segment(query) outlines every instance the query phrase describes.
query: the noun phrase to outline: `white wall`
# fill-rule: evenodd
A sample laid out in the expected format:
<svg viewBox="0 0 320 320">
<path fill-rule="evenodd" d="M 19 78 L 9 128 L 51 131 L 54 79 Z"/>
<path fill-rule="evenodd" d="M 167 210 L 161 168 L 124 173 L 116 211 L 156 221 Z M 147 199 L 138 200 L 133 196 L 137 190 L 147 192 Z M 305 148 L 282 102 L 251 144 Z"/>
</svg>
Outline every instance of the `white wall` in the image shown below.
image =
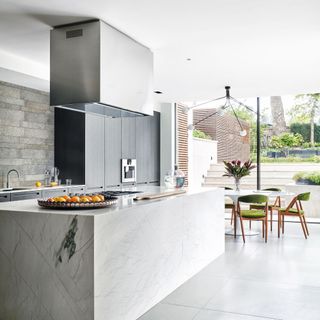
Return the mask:
<svg viewBox="0 0 320 320">
<path fill-rule="evenodd" d="M 200 187 L 204 181 L 203 176 L 207 175 L 207 171 L 210 167 L 210 164 L 217 164 L 217 141 L 195 138 L 194 137 L 191 139 L 192 149 L 192 154 L 189 155 L 191 161 L 189 161 L 190 174 L 189 179 L 189 185 L 193 187 Z"/>
<path fill-rule="evenodd" d="M 160 145 L 161 143 L 160 152 L 161 156 L 160 157 L 160 184 L 163 185 L 164 183 L 164 177 L 167 172 L 174 169 L 175 159 L 175 146 L 176 148 L 175 139 L 175 114 L 174 105 L 170 103 L 162 103 L 160 108 L 161 116 L 161 122 Z"/>
</svg>

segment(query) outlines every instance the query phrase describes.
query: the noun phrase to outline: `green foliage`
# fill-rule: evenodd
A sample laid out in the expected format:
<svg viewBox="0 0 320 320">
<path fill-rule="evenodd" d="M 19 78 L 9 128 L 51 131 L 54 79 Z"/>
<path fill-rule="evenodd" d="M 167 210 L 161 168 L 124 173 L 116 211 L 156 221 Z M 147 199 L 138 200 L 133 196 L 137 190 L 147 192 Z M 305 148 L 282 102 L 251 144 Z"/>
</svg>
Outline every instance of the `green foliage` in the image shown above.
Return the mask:
<svg viewBox="0 0 320 320">
<path fill-rule="evenodd" d="M 296 103 L 293 107 L 290 112 L 290 114 L 292 117 L 292 122 L 305 123 L 307 123 L 314 120 L 313 118 L 315 114 L 317 114 L 320 109 L 320 93 L 316 93 L 312 94 L 301 94 L 296 96 L 295 99 Z"/>
<path fill-rule="evenodd" d="M 212 137 L 209 135 L 200 130 L 196 130 L 198 129 L 194 130 L 193 131 L 193 137 L 203 139 L 212 140 Z"/>
<path fill-rule="evenodd" d="M 305 142 L 310 142 L 310 123 L 292 123 L 290 126 L 290 131 L 293 133 L 298 133 L 302 135 Z M 315 124 L 314 126 L 314 130 L 315 142 L 320 142 L 320 126 Z"/>
<path fill-rule="evenodd" d="M 309 172 L 303 171 L 304 172 L 299 172 L 297 173 L 293 176 L 293 180 L 298 181 L 305 180 L 310 182 L 313 184 L 315 184 L 320 185 L 320 172 L 318 171 Z"/>
<path fill-rule="evenodd" d="M 271 158 L 263 156 L 262 156 L 260 160 L 261 160 L 261 163 L 320 163 L 320 156 L 315 156 L 308 158 L 293 157 L 277 158 Z M 255 162 L 256 162 L 256 156 L 257 155 L 253 154 L 251 156 L 252 161 Z"/>
<path fill-rule="evenodd" d="M 286 133 L 283 133 L 279 136 L 274 136 L 271 138 L 270 145 L 272 148 L 279 149 L 295 147 L 301 146 L 303 143 L 303 136 L 299 133 L 294 133 L 296 134 L 284 132 Z"/>
<path fill-rule="evenodd" d="M 248 160 L 242 164 L 240 160 L 234 160 L 230 161 L 224 161 L 225 169 L 226 173 L 222 176 L 233 177 L 237 179 L 241 179 L 242 177 L 250 175 L 252 168 L 253 170 L 256 166 L 252 164 L 252 161 Z"/>
</svg>

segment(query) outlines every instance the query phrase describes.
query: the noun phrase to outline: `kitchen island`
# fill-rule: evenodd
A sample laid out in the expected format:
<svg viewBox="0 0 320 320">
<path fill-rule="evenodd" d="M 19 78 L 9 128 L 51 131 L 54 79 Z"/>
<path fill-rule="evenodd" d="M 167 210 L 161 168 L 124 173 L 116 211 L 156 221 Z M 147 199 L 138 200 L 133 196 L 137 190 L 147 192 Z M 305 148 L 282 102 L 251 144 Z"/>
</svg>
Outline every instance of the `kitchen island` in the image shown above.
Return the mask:
<svg viewBox="0 0 320 320">
<path fill-rule="evenodd" d="M 184 194 L 153 200 L 135 202 L 132 195 L 119 198 L 117 205 L 103 209 L 62 211 L 44 209 L 37 206 L 36 200 L 27 200 L 0 204 L 0 319 L 83 320 L 132 320 L 136 319 L 224 252 L 224 190 L 217 188 L 189 190 Z M 149 193 L 157 193 L 165 191 L 159 187 L 136 188 Z"/>
</svg>

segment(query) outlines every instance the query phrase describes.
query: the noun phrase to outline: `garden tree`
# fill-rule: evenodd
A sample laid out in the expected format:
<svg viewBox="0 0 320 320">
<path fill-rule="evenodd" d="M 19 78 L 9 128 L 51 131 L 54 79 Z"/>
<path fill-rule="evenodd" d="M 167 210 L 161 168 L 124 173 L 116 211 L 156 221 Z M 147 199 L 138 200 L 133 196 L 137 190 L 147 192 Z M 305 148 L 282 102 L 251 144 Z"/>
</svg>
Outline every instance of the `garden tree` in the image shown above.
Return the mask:
<svg viewBox="0 0 320 320">
<path fill-rule="evenodd" d="M 287 131 L 284 113 L 284 110 L 282 101 L 281 96 L 271 96 L 270 99 L 271 110 L 272 120 L 272 126 L 273 124 L 272 131 L 273 135 L 278 135 L 282 133 Z"/>
<path fill-rule="evenodd" d="M 315 142 L 314 136 L 315 122 L 316 117 L 319 113 L 320 109 L 320 93 L 316 93 L 312 94 L 302 94 L 295 96 L 296 105 L 292 108 L 290 113 L 293 118 L 297 122 L 310 122 L 310 142 L 313 147 Z"/>
</svg>

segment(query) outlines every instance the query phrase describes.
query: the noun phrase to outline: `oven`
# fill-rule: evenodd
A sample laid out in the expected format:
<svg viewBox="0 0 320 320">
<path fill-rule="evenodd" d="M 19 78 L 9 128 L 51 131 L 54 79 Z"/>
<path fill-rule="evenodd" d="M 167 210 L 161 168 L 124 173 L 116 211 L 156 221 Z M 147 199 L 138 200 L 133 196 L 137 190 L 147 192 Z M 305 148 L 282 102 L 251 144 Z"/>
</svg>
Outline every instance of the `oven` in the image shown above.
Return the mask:
<svg viewBox="0 0 320 320">
<path fill-rule="evenodd" d="M 122 165 L 121 167 L 122 169 L 122 181 L 123 183 L 130 182 L 136 182 L 136 159 L 121 159 Z"/>
</svg>

